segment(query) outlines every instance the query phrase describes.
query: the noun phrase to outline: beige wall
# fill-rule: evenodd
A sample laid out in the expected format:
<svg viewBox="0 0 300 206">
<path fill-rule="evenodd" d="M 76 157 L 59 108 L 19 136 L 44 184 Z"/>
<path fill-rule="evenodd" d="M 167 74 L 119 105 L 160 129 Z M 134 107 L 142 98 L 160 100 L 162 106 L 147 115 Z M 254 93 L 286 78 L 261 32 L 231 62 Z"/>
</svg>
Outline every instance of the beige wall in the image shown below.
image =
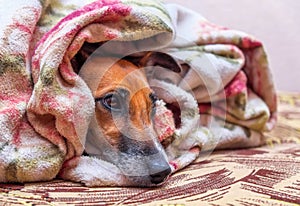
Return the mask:
<svg viewBox="0 0 300 206">
<path fill-rule="evenodd" d="M 164 0 L 167 2 L 177 3 L 192 9 L 200 13 L 209 20 L 217 24 L 249 33 L 255 36 L 264 43 L 269 59 L 277 89 L 283 91 L 296 91 L 300 92 L 300 7 L 300 0 L 186 0 L 182 1 L 178 0 Z"/>
</svg>

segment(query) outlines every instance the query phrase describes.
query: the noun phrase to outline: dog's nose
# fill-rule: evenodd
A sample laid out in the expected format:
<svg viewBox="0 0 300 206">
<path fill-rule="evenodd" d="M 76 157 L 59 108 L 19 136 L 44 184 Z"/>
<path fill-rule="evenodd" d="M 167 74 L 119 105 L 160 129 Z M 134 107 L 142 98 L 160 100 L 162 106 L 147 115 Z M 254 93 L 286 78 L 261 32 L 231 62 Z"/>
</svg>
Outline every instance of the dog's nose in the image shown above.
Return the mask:
<svg viewBox="0 0 300 206">
<path fill-rule="evenodd" d="M 154 174 L 150 175 L 150 179 L 151 183 L 155 184 L 159 184 L 163 182 L 169 174 L 170 174 L 171 170 L 170 168 L 167 169 L 162 171 Z"/>
<path fill-rule="evenodd" d="M 171 168 L 167 165 L 155 164 L 150 168 L 150 179 L 151 183 L 155 184 L 159 184 L 163 182 L 168 176 L 171 172 Z"/>
</svg>

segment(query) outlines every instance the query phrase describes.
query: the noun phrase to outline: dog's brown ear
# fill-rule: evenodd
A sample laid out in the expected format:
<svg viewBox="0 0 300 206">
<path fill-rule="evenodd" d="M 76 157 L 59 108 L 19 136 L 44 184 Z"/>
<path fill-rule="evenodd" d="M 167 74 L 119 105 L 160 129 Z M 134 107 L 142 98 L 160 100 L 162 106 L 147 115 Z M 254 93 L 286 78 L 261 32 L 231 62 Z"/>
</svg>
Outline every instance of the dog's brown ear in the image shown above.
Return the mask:
<svg viewBox="0 0 300 206">
<path fill-rule="evenodd" d="M 139 62 L 139 65 L 143 67 L 152 66 L 159 66 L 173 71 L 177 73 L 180 73 L 181 71 L 181 67 L 179 63 L 171 56 L 165 53 L 159 52 L 147 52 L 141 59 Z"/>
</svg>

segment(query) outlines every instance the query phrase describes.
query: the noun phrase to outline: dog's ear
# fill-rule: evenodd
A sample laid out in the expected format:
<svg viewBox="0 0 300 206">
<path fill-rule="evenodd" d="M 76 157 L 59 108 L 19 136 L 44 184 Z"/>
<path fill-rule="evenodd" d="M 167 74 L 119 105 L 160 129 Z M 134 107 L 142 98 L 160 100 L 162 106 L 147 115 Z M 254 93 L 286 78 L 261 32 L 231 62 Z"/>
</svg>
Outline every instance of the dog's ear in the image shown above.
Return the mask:
<svg viewBox="0 0 300 206">
<path fill-rule="evenodd" d="M 139 66 L 143 67 L 152 66 L 159 66 L 168 69 L 177 73 L 179 73 L 181 72 L 181 68 L 180 63 L 176 61 L 173 57 L 165 53 L 159 52 L 148 52 L 140 59 L 139 64 Z"/>
</svg>

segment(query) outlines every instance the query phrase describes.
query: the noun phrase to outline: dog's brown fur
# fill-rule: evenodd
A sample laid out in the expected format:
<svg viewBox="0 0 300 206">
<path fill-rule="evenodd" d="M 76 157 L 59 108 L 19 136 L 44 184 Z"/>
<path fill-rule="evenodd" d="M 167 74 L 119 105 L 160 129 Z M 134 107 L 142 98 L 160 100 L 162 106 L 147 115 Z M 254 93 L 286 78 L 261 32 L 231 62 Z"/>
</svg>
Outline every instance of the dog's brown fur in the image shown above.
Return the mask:
<svg viewBox="0 0 300 206">
<path fill-rule="evenodd" d="M 103 75 L 102 80 L 99 84 L 97 89 L 94 94 L 95 99 L 99 99 L 109 92 L 113 92 L 117 89 L 121 88 L 129 92 L 128 98 L 129 102 L 129 111 L 128 111 L 130 118 L 128 119 L 130 122 L 131 126 L 135 128 L 138 133 L 142 133 L 145 129 L 151 127 L 151 121 L 150 114 L 153 108 L 152 101 L 149 96 L 152 92 L 147 83 L 146 77 L 142 71 L 139 71 L 138 67 L 125 60 L 120 60 L 115 64 Z M 121 132 L 117 125 L 115 125 L 115 121 L 111 113 L 106 109 L 98 103 L 96 106 L 96 115 L 98 122 L 100 128 L 103 128 L 105 135 L 111 137 L 107 140 L 114 146 L 117 147 L 120 142 Z M 142 140 L 146 141 L 148 139 L 143 135 L 139 135 L 139 140 L 142 141 Z M 131 73 L 135 75 L 127 75 Z M 118 118 L 116 114 L 114 118 Z M 129 122 L 123 122 L 128 124 Z"/>
</svg>

